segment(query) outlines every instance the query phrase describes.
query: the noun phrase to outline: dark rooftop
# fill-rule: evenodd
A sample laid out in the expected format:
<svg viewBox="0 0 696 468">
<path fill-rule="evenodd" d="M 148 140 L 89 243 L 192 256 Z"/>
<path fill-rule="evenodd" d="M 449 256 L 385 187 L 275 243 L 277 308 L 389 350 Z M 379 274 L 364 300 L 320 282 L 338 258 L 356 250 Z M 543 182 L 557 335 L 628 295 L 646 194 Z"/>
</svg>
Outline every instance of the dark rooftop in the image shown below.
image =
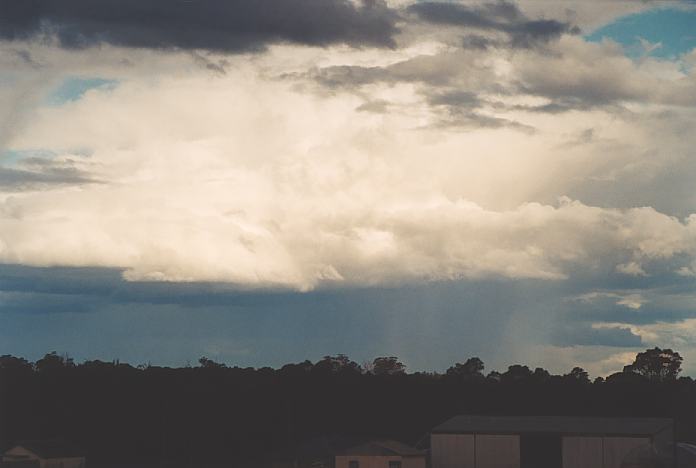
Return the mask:
<svg viewBox="0 0 696 468">
<path fill-rule="evenodd" d="M 85 455 L 83 451 L 72 445 L 63 441 L 51 440 L 35 440 L 31 441 L 21 441 L 15 445 L 25 448 L 35 454 L 39 457 L 44 459 L 57 458 L 63 458 L 84 457 Z"/>
<path fill-rule="evenodd" d="M 383 440 L 379 441 L 371 441 L 339 452 L 338 455 L 357 456 L 371 455 L 376 456 L 424 456 L 425 452 L 414 448 L 400 442 L 391 440 Z"/>
<path fill-rule="evenodd" d="M 539 433 L 550 433 L 588 435 L 651 435 L 673 427 L 673 420 L 660 418 L 604 418 L 582 417 L 518 416 L 512 417 L 461 415 L 452 418 L 434 428 L 431 433 L 475 433 L 498 434 Z"/>
</svg>

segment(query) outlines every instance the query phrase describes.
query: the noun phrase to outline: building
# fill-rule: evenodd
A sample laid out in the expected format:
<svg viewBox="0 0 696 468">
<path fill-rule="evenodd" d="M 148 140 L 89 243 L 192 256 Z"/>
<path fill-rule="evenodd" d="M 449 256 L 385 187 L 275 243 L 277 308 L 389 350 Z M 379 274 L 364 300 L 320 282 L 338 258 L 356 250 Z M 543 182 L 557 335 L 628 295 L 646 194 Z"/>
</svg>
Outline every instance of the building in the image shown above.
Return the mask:
<svg viewBox="0 0 696 468">
<path fill-rule="evenodd" d="M 386 440 L 384 441 L 374 441 L 359 445 L 342 451 L 337 454 L 335 458 L 335 468 L 426 468 L 426 452 L 409 446 L 397 441 Z"/>
<path fill-rule="evenodd" d="M 674 424 L 671 419 L 641 418 L 516 417 L 494 417 L 461 415 L 453 418 L 434 428 L 430 437 L 431 463 L 433 468 L 643 468 L 650 459 L 648 466 L 672 466 L 674 462 Z"/>
<path fill-rule="evenodd" d="M 25 441 L 19 443 L 5 452 L 2 457 L 2 463 L 0 467 L 6 466 L 18 467 L 22 465 L 28 465 L 32 464 L 40 468 L 84 468 L 86 461 L 84 453 L 78 449 L 68 444 L 57 441 Z"/>
</svg>

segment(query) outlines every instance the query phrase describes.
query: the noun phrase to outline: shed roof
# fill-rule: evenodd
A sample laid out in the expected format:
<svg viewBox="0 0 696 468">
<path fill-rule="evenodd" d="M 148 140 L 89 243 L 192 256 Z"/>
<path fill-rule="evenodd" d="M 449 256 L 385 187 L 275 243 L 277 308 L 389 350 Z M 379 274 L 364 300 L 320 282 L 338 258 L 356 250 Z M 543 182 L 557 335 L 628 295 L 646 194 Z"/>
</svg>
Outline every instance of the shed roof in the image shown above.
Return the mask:
<svg viewBox="0 0 696 468">
<path fill-rule="evenodd" d="M 425 452 L 414 448 L 400 442 L 392 440 L 381 440 L 379 441 L 371 441 L 339 452 L 338 455 L 351 456 L 420 456 L 424 456 Z"/>
<path fill-rule="evenodd" d="M 29 440 L 17 443 L 16 446 L 22 447 L 35 454 L 40 458 L 46 459 L 57 458 L 67 458 L 84 457 L 84 452 L 71 444 L 62 441 L 54 440 Z"/>
<path fill-rule="evenodd" d="M 461 415 L 452 418 L 437 426 L 430 432 L 435 433 L 475 433 L 498 434 L 520 434 L 524 433 L 555 434 L 601 435 L 652 435 L 673 427 L 673 420 L 664 418 L 609 418 L 575 417 L 531 416 L 487 416 Z"/>
</svg>

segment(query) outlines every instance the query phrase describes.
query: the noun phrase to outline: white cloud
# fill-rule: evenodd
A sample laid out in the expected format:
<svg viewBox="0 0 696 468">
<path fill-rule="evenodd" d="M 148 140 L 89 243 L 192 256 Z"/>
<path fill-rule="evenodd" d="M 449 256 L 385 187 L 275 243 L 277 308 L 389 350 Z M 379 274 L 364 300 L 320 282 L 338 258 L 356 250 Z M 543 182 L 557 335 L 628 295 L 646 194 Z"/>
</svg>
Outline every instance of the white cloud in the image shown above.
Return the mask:
<svg viewBox="0 0 696 468">
<path fill-rule="evenodd" d="M 636 310 L 641 308 L 647 301 L 642 294 L 638 293 L 614 292 L 593 291 L 569 298 L 570 300 L 591 303 L 606 298 L 611 299 L 618 305 L 624 306 L 630 309 Z"/>
<path fill-rule="evenodd" d="M 616 266 L 616 271 L 623 274 L 631 276 L 647 276 L 647 273 L 643 269 L 641 265 L 637 262 L 629 262 L 627 263 L 623 263 Z"/>
<path fill-rule="evenodd" d="M 621 305 L 635 310 L 640 309 L 645 302 L 644 298 L 639 294 L 630 294 L 618 300 L 616 304 Z"/>
<path fill-rule="evenodd" d="M 232 58 L 226 75 L 212 74 L 198 66 L 192 57 L 165 53 L 157 68 L 172 73 L 144 74 L 142 62 L 135 62 L 132 71 L 118 75 L 118 88 L 89 90 L 80 100 L 57 107 L 35 107 L 13 134 L 9 147 L 19 150 L 50 149 L 100 183 L 0 194 L 0 261 L 34 265 L 101 266 L 123 268 L 129 280 L 226 281 L 245 287 L 287 287 L 305 290 L 324 284 L 377 284 L 411 281 L 498 276 L 517 278 L 565 279 L 575 270 L 601 271 L 606 266 L 625 272 L 643 271 L 643 262 L 668 260 L 678 254 L 694 255 L 696 242 L 696 217 L 680 220 L 648 207 L 621 209 L 592 206 L 562 196 L 595 176 L 649 160 L 665 165 L 671 161 L 632 151 L 652 140 L 654 122 L 620 118 L 602 109 L 554 116 L 490 109 L 494 116 L 521 118 L 538 130 L 531 134 L 504 127 L 456 130 L 430 126 L 435 116 L 414 84 L 376 85 L 361 93 L 308 93 L 293 81 L 268 78 L 321 60 L 317 51 L 285 47 L 254 58 Z M 492 76 L 511 81 L 519 72 L 517 59 L 494 54 L 467 79 L 478 84 Z M 394 54 L 357 53 L 338 48 L 329 52 L 338 61 L 394 63 Z M 360 112 L 358 108 L 367 100 L 386 97 L 401 110 L 384 114 Z M 569 136 L 585 130 L 590 117 L 602 134 L 581 145 L 567 146 Z M 589 60 L 585 46 L 572 41 L 557 65 Z M 83 65 L 88 70 L 101 70 L 107 75 L 121 51 L 108 49 L 101 65 Z M 660 144 L 671 149 L 684 140 L 665 131 Z M 61 51 L 79 68 L 89 59 Z M 619 61 L 627 74 L 637 73 L 633 66 Z M 418 66 L 438 67 L 442 58 Z M 635 309 L 637 300 L 621 303 Z"/>
</svg>

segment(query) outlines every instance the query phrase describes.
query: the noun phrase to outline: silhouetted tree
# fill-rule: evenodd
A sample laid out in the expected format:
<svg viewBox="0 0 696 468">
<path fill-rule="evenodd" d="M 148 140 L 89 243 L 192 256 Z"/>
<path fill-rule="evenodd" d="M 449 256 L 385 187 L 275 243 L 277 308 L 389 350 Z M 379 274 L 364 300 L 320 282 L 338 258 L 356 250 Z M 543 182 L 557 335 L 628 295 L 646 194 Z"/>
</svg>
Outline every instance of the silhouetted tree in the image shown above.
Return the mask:
<svg viewBox="0 0 696 468">
<path fill-rule="evenodd" d="M 624 367 L 624 373 L 634 373 L 645 377 L 653 381 L 657 381 L 672 380 L 676 378 L 681 370 L 681 364 L 683 360 L 679 353 L 669 349 L 661 349 L 656 347 L 647 350 L 638 354 L 633 364 Z"/>
<path fill-rule="evenodd" d="M 198 361 L 201 368 L 212 369 L 219 369 L 228 367 L 223 363 L 219 363 L 213 360 L 206 357 L 201 357 Z"/>
<path fill-rule="evenodd" d="M 483 378 L 484 363 L 479 357 L 473 357 L 468 359 L 465 363 L 457 363 L 446 370 L 446 375 L 451 377 L 470 378 Z"/>
<path fill-rule="evenodd" d="M 563 377 L 570 381 L 574 381 L 584 383 L 589 383 L 590 381 L 588 373 L 584 369 L 580 367 L 574 367 L 569 373 L 564 375 Z"/>
<path fill-rule="evenodd" d="M 533 374 L 529 367 L 525 365 L 516 365 L 508 366 L 508 370 L 501 375 L 501 382 L 510 382 L 526 380 L 530 378 Z"/>
<path fill-rule="evenodd" d="M 324 374 L 353 373 L 358 374 L 363 372 L 359 365 L 344 354 L 339 354 L 335 356 L 326 356 L 314 365 L 313 371 L 317 373 Z"/>
<path fill-rule="evenodd" d="M 0 358 L 0 369 L 4 369 L 12 371 L 18 371 L 20 370 L 29 371 L 33 369 L 33 366 L 30 362 L 23 358 L 20 358 L 9 355 L 2 355 Z"/>
<path fill-rule="evenodd" d="M 391 375 L 404 374 L 406 369 L 405 365 L 399 361 L 397 357 L 379 357 L 374 359 L 373 364 L 373 369 L 372 371 L 374 375 Z"/>
<path fill-rule="evenodd" d="M 53 352 L 46 354 L 43 358 L 38 360 L 35 364 L 36 371 L 45 372 L 58 371 L 64 368 L 75 367 L 73 359 L 66 355 L 58 355 L 54 350 Z"/>
<path fill-rule="evenodd" d="M 280 375 L 300 377 L 308 374 L 313 370 L 313 365 L 311 361 L 307 360 L 296 364 L 287 364 L 282 367 L 279 371 Z"/>
</svg>

